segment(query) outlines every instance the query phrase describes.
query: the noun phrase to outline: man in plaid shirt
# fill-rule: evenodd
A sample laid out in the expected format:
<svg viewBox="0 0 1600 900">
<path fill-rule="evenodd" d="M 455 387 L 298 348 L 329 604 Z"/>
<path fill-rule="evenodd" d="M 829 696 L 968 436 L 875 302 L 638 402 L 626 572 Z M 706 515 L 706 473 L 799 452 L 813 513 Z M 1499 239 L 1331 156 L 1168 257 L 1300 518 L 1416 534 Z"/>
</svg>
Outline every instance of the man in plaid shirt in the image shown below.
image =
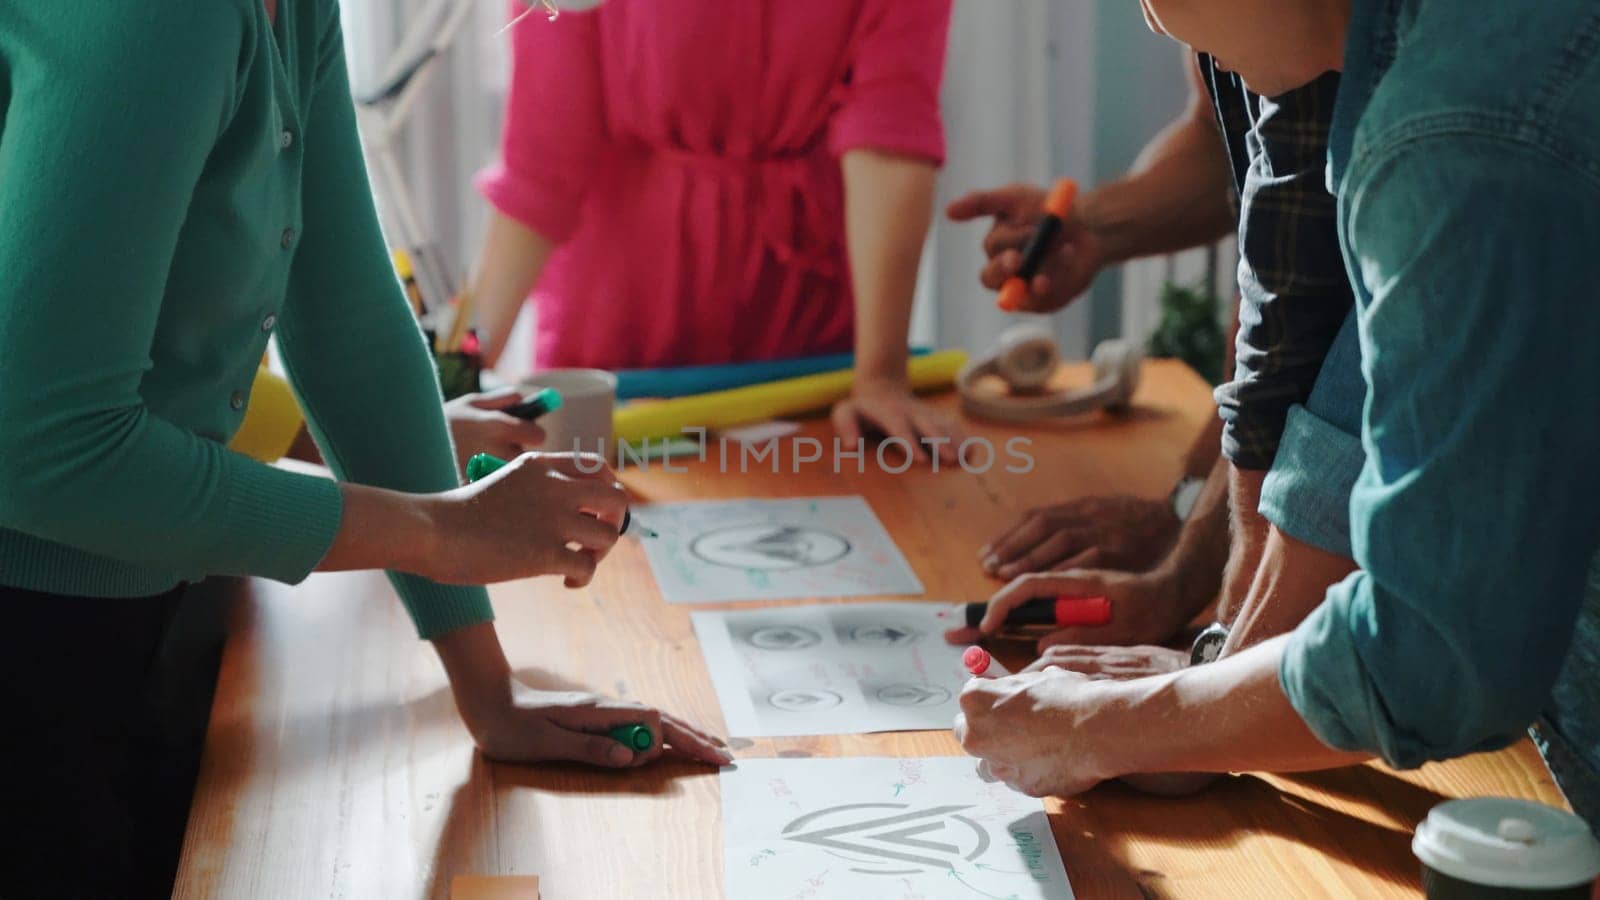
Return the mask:
<svg viewBox="0 0 1600 900">
<path fill-rule="evenodd" d="M 1268 527 L 1257 511 L 1263 476 L 1271 466 L 1290 406 L 1306 403 L 1330 346 L 1354 303 L 1338 246 L 1334 206 L 1325 178 L 1328 130 L 1340 79 L 1331 72 L 1298 90 L 1271 99 L 1250 93 L 1240 79 L 1201 54 L 1193 59 L 1191 100 L 1184 114 L 1150 143 L 1128 176 L 1083 194 L 1031 292 L 1031 311 L 1056 310 L 1083 292 L 1102 266 L 1205 244 L 1236 230 L 1240 252 L 1233 377 L 1215 391 L 1220 417 L 1190 451 L 1184 479 L 1169 498 L 1095 497 L 1032 510 L 980 552 L 985 569 L 1012 582 L 995 596 L 986 628 L 998 626 L 1008 608 L 1033 597 L 1061 593 L 1108 594 L 1119 611 L 1108 627 L 1064 629 L 1042 638 L 1038 648 L 1073 666 L 1122 675 L 1186 664 L 1191 654 L 1150 647 L 1103 649 L 1104 645 L 1147 645 L 1169 640 L 1221 593 L 1218 620 L 1231 623 L 1256 573 Z M 982 281 L 995 289 L 1013 274 L 1041 207 L 1043 191 L 1019 185 L 968 195 L 950 205 L 952 219 L 995 218 L 984 247 L 990 258 Z M 1322 587 L 1351 570 L 1348 554 L 1306 545 L 1291 548 L 1298 563 L 1284 592 L 1294 598 L 1268 611 L 1257 606 L 1232 637 L 1234 645 L 1288 629 L 1309 610 Z"/>
</svg>

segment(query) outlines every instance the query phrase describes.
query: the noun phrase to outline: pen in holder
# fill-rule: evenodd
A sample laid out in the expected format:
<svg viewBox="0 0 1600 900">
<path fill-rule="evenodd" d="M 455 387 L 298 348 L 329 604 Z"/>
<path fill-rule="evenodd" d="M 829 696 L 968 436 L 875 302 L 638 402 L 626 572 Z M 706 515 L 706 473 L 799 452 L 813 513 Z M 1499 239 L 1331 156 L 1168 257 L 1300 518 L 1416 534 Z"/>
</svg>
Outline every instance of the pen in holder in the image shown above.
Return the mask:
<svg viewBox="0 0 1600 900">
<path fill-rule="evenodd" d="M 460 340 L 458 348 L 453 350 L 434 351 L 434 359 L 444 399 L 448 401 L 466 394 L 479 392 L 481 388 L 480 380 L 483 364 L 478 337 L 474 331 L 468 330 Z M 425 331 L 430 349 L 435 346 L 435 336 L 432 330 Z"/>
</svg>

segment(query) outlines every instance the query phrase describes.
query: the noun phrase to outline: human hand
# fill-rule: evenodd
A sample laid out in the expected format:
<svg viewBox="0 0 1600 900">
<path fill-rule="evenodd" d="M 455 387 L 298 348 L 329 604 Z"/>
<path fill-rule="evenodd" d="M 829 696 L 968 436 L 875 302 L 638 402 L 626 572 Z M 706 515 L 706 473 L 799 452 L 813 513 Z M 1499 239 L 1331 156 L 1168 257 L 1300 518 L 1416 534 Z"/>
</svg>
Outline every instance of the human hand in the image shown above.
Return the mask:
<svg viewBox="0 0 1600 900">
<path fill-rule="evenodd" d="M 568 587 L 580 587 L 590 582 L 599 560 L 615 545 L 628 503 L 626 493 L 604 461 L 593 454 L 555 454 L 529 453 L 516 457 L 489 476 L 454 490 L 418 498 L 433 540 L 418 574 L 446 583 L 483 584 L 548 574 L 562 574 Z"/>
<path fill-rule="evenodd" d="M 496 761 L 522 763 L 563 760 L 613 768 L 643 765 L 664 755 L 720 766 L 733 761 L 722 740 L 671 715 L 642 705 L 579 691 L 551 691 L 535 689 L 512 676 L 492 623 L 482 623 L 451 631 L 433 641 L 446 670 L 460 714 L 481 751 Z M 610 728 L 637 723 L 648 727 L 654 739 L 649 749 L 639 753 L 608 736 Z"/>
<path fill-rule="evenodd" d="M 993 576 L 1009 579 L 1030 572 L 1041 572 L 1053 569 L 1100 568 L 1139 571 L 1156 564 L 1173 545 L 1183 525 L 1168 501 L 1120 495 L 1083 498 L 1028 510 L 979 551 L 982 567 Z"/>
<path fill-rule="evenodd" d="M 1081 675 L 1053 667 L 1044 671 L 1023 673 L 998 679 L 972 678 L 963 687 L 953 732 L 966 751 L 980 760 L 980 768 L 996 779 L 1030 796 L 1072 796 L 1118 774 L 1109 762 L 1116 755 L 1116 743 L 1128 736 L 1107 733 L 1098 718 L 1112 695 L 1105 682 L 1095 682 Z"/>
<path fill-rule="evenodd" d="M 1095 680 L 1125 680 L 1178 671 L 1189 663 L 1188 652 L 1157 645 L 1107 646 L 1057 644 L 1044 650 L 1040 657 L 1021 671 L 1026 672 L 1037 672 L 1053 666 L 1084 675 Z"/>
<path fill-rule="evenodd" d="M 551 760 L 565 760 L 612 768 L 644 765 L 664 755 L 721 767 L 733 761 L 722 740 L 672 715 L 636 703 L 608 698 L 587 692 L 538 690 L 511 678 L 505 701 L 477 711 L 467 725 L 481 751 L 490 758 L 501 762 L 530 763 Z M 655 740 L 649 749 L 638 753 L 606 734 L 610 728 L 633 723 L 646 724 Z"/>
<path fill-rule="evenodd" d="M 477 453 L 485 453 L 502 458 L 510 458 L 543 445 L 545 431 L 533 421 L 526 421 L 507 414 L 504 410 L 521 402 L 520 391 L 507 387 L 493 392 L 467 394 L 445 403 L 444 407 L 458 457 L 458 471 L 464 471 L 467 460 Z"/>
<path fill-rule="evenodd" d="M 998 291 L 1005 282 L 1015 275 L 1022 262 L 1021 252 L 1044 213 L 1045 190 L 1027 184 L 1014 184 L 999 188 L 968 193 L 949 204 L 946 215 L 954 221 L 963 222 L 987 216 L 994 220 L 982 246 L 988 259 L 979 279 L 986 288 Z M 1029 285 L 1029 291 L 1020 312 L 1050 312 L 1061 308 L 1086 291 L 1106 261 L 1102 240 L 1079 214 L 1084 201 L 1080 201 L 1065 221 Z"/>
<path fill-rule="evenodd" d="M 1176 579 L 1163 572 L 1133 574 L 1103 570 L 1071 570 L 1060 573 L 1038 573 L 1020 576 L 992 595 L 980 627 L 947 630 L 945 638 L 952 643 L 973 643 L 1000 632 L 1010 611 L 1035 598 L 1064 596 L 1106 596 L 1110 602 L 1113 618 L 1107 625 L 1067 627 L 1050 633 L 1039 639 L 1036 647 L 1041 654 L 1055 645 L 1129 645 L 1152 644 L 1169 639 L 1180 630 L 1188 619 Z"/>
<path fill-rule="evenodd" d="M 880 432 L 885 439 L 897 438 L 908 444 L 910 456 L 917 461 L 929 460 L 930 448 L 941 462 L 952 463 L 958 461 L 958 446 L 965 436 L 958 424 L 943 412 L 919 400 L 903 381 L 858 375 L 851 395 L 834 406 L 832 422 L 842 445 L 853 446 L 863 438 L 864 427 Z"/>
</svg>

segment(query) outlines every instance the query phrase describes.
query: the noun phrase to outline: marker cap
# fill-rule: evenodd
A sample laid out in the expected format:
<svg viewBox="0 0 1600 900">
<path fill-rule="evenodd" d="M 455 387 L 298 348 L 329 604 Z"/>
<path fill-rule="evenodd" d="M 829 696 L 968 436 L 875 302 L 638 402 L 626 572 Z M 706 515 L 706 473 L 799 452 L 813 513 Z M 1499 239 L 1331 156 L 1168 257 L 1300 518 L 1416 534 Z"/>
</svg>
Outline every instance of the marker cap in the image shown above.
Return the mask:
<svg viewBox="0 0 1600 900">
<path fill-rule="evenodd" d="M 1062 178 L 1055 182 L 1044 203 L 1044 208 L 1046 212 L 1063 220 L 1069 217 L 1078 189 L 1077 183 L 1072 178 Z"/>
<path fill-rule="evenodd" d="M 962 657 L 963 665 L 975 676 L 981 676 L 986 672 L 992 661 L 991 654 L 983 648 L 975 645 L 967 648 L 964 652 Z"/>
<path fill-rule="evenodd" d="M 478 453 L 470 458 L 466 467 L 466 475 L 469 482 L 474 482 L 491 474 L 506 465 L 507 461 L 486 453 Z"/>
<path fill-rule="evenodd" d="M 562 396 L 555 388 L 545 387 L 518 403 L 503 410 L 508 414 L 518 418 L 530 421 L 560 409 L 563 404 Z"/>
<path fill-rule="evenodd" d="M 648 750 L 653 746 L 654 738 L 648 726 L 641 723 L 634 723 L 612 727 L 607 734 L 612 738 L 635 752 L 643 752 Z"/>
<path fill-rule="evenodd" d="M 1056 599 L 1054 612 L 1055 624 L 1060 627 L 1089 626 L 1101 626 L 1110 623 L 1113 615 L 1109 598 L 1102 596 L 1081 597 L 1069 596 L 1061 596 Z"/>
<path fill-rule="evenodd" d="M 1013 277 L 1004 283 L 998 295 L 997 304 L 1001 310 L 1010 312 L 1022 309 L 1028 293 L 1028 285 L 1025 279 L 1018 277 Z"/>
</svg>

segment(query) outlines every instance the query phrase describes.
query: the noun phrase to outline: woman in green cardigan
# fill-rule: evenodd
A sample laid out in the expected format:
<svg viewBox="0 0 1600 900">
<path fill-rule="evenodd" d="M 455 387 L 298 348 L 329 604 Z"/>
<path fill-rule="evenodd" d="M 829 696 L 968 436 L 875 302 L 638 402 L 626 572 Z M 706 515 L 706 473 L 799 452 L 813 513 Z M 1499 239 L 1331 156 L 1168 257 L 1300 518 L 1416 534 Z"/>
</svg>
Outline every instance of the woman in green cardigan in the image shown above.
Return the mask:
<svg viewBox="0 0 1600 900">
<path fill-rule="evenodd" d="M 582 586 L 616 540 L 627 497 L 608 471 L 585 475 L 570 456 L 525 456 L 485 481 L 460 487 L 430 360 L 385 256 L 358 144 L 335 0 L 175 0 L 112 4 L 0 0 L 0 593 L 7 627 L 0 629 L 1 789 L 12 828 L 0 854 L 6 888 L 26 895 L 127 896 L 140 809 L 130 809 L 119 754 L 139 684 L 165 628 L 175 589 L 209 575 L 255 575 L 296 583 L 313 571 L 387 568 L 421 636 L 436 646 L 465 722 L 484 753 L 503 760 L 571 759 L 608 767 L 650 761 L 602 735 L 609 725 L 644 720 L 679 754 L 714 764 L 728 760 L 713 738 L 670 716 L 618 701 L 540 693 L 514 681 L 496 636 L 484 583 L 553 573 Z M 265 466 L 224 449 L 243 416 L 256 366 L 273 334 L 335 482 Z"/>
</svg>

